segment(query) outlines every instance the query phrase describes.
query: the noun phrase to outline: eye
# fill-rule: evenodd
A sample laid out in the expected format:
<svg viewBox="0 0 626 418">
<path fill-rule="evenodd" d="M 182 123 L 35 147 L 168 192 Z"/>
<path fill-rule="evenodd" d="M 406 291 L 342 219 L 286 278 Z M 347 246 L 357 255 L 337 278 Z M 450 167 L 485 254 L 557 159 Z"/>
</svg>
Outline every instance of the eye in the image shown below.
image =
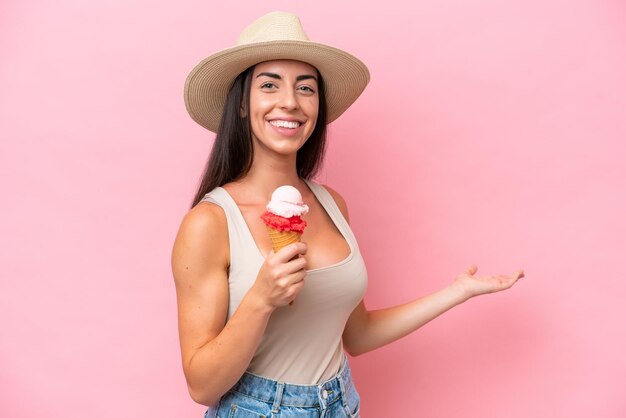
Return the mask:
<svg viewBox="0 0 626 418">
<path fill-rule="evenodd" d="M 298 88 L 308 93 L 315 93 L 315 90 L 312 88 L 308 86 L 301 86 Z"/>
<path fill-rule="evenodd" d="M 259 87 L 263 88 L 267 88 L 270 89 L 276 86 L 272 83 L 270 82 L 266 82 L 264 83 Z"/>
</svg>

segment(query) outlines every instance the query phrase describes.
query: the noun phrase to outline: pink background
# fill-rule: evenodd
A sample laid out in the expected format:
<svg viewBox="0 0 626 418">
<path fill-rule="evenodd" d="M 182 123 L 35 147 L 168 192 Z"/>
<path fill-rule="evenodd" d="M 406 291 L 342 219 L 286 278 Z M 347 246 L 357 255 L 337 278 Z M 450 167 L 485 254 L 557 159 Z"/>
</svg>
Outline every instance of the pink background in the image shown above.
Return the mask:
<svg viewBox="0 0 626 418">
<path fill-rule="evenodd" d="M 508 292 L 472 299 L 402 340 L 351 360 L 364 417 L 625 417 L 626 287 L 626 167 L 626 7 L 619 0 L 555 0 L 387 2 L 370 6 L 358 1 L 177 2 L 129 1 L 89 2 L 64 0 L 0 2 L 0 179 L 3 195 L 0 222 L 0 417 L 201 417 L 205 409 L 188 397 L 180 363 L 170 252 L 175 234 L 192 196 L 214 137 L 187 117 L 182 98 L 183 83 L 189 70 L 207 54 L 232 45 L 243 27 L 271 9 L 298 12 L 310 37 L 351 51 L 370 66 L 372 83 L 353 107 L 330 127 L 330 149 L 320 181 L 335 187 L 348 201 L 352 225 L 367 263 L 370 282 L 365 302 L 370 310 L 392 306 L 439 289 L 474 262 L 482 274 L 509 273 L 524 267 L 527 277 Z M 390 213 L 408 220 L 399 230 L 387 230 Z"/>
</svg>

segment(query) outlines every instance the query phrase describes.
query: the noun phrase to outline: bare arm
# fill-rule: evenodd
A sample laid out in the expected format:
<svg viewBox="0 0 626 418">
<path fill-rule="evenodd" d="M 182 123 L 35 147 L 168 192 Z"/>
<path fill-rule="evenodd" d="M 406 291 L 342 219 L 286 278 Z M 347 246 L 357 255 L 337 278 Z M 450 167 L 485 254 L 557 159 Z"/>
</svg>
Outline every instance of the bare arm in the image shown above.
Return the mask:
<svg viewBox="0 0 626 418">
<path fill-rule="evenodd" d="M 384 309 L 373 311 L 367 311 L 362 301 L 353 312 L 347 322 L 343 336 L 344 345 L 350 355 L 355 356 L 371 351 L 397 340 L 411 333 L 450 309 L 474 296 L 487 293 L 492 293 L 510 288 L 520 278 L 525 276 L 522 270 L 510 276 L 495 276 L 473 277 L 477 270 L 477 266 L 471 266 L 466 272 L 458 276 L 452 284 L 433 293 L 404 304 Z"/>
<path fill-rule="evenodd" d="M 303 285 L 306 263 L 304 257 L 289 261 L 294 255 L 306 253 L 306 245 L 302 243 L 287 247 L 276 254 L 271 253 L 261 269 L 255 283 L 245 296 L 231 318 L 226 323 L 229 296 L 227 275 L 229 259 L 227 224 L 223 210 L 214 204 L 204 203 L 196 206 L 184 218 L 175 241 L 172 253 L 172 267 L 177 293 L 179 333 L 184 373 L 187 381 L 189 392 L 193 400 L 204 405 L 213 405 L 233 386 L 246 370 L 259 344 L 272 312 L 279 306 L 283 306 L 293 300 Z"/>
<path fill-rule="evenodd" d="M 464 273 L 459 275 L 453 283 L 433 293 L 401 305 L 379 310 L 367 311 L 363 300 L 353 311 L 346 324 L 343 335 L 343 343 L 346 350 L 350 355 L 355 356 L 371 351 L 397 340 L 411 333 L 455 306 L 477 295 L 496 292 L 510 288 L 519 278 L 524 277 L 524 271 L 520 270 L 509 277 L 504 275 L 477 277 L 472 276 L 477 272 L 477 266 L 472 266 Z M 326 186 L 337 203 L 345 218 L 348 219 L 348 212 L 344 199 L 334 190 Z"/>
<path fill-rule="evenodd" d="M 349 318 L 343 334 L 344 346 L 351 356 L 356 356 L 376 349 L 399 339 L 409 334 L 443 313 L 466 300 L 462 292 L 454 286 L 448 286 L 436 292 L 404 304 L 384 309 L 367 312 L 363 300 L 355 309 Z"/>
</svg>

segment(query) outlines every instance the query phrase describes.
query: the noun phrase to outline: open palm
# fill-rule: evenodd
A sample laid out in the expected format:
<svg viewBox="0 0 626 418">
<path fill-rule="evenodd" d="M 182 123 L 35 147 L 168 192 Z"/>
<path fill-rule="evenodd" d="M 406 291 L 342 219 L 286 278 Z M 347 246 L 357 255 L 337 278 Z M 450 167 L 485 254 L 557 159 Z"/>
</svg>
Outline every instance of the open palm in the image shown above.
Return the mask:
<svg viewBox="0 0 626 418">
<path fill-rule="evenodd" d="M 511 275 L 491 275 L 478 277 L 474 276 L 478 269 L 477 265 L 472 265 L 463 273 L 457 276 L 455 280 L 455 284 L 462 286 L 468 296 L 471 297 L 483 294 L 492 293 L 507 289 L 514 285 L 518 279 L 524 277 L 524 271 L 520 270 Z"/>
</svg>

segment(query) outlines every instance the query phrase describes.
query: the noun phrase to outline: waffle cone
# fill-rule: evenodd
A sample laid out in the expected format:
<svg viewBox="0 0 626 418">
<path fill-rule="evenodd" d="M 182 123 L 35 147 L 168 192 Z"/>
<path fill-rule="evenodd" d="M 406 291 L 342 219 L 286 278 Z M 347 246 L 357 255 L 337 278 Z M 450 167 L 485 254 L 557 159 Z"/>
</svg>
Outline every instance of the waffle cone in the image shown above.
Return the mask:
<svg viewBox="0 0 626 418">
<path fill-rule="evenodd" d="M 299 242 L 301 237 L 301 233 L 293 231 L 279 231 L 273 228 L 266 226 L 272 245 L 274 252 L 278 252 L 279 250 L 292 243 Z"/>
</svg>

